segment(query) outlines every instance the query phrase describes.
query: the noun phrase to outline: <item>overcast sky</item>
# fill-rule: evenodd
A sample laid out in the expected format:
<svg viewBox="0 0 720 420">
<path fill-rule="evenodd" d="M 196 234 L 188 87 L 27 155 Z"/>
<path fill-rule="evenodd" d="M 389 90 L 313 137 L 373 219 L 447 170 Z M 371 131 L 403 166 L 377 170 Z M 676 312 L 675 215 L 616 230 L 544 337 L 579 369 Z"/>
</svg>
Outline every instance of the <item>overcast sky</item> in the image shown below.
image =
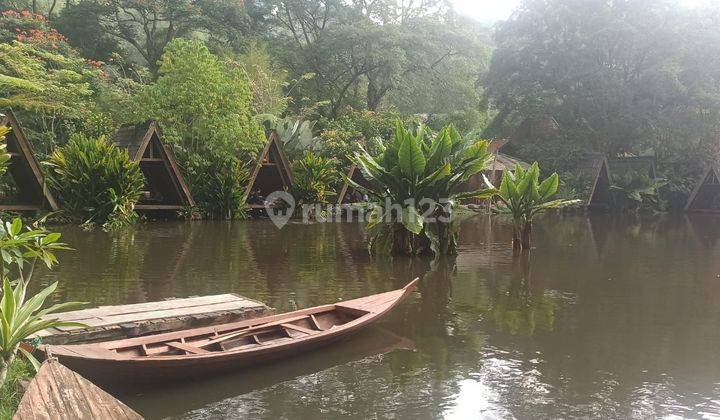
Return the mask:
<svg viewBox="0 0 720 420">
<path fill-rule="evenodd" d="M 450 0 L 458 12 L 469 16 L 486 23 L 493 23 L 502 20 L 507 19 L 520 2 L 520 0 Z M 679 3 L 687 7 L 695 7 L 705 4 L 710 4 L 714 1 L 720 0 L 679 0 Z"/>
</svg>

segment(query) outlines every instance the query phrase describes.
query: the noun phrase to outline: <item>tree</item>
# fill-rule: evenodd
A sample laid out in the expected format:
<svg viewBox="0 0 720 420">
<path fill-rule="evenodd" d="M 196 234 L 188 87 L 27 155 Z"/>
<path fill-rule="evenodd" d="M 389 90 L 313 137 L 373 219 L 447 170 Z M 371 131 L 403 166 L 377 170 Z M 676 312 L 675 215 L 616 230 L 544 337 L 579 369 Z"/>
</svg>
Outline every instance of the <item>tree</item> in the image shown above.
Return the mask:
<svg viewBox="0 0 720 420">
<path fill-rule="evenodd" d="M 539 181 L 540 168 L 536 161 L 528 170 L 524 170 L 520 165 L 516 166 L 515 171 L 505 171 L 499 188 L 496 195 L 499 200 L 496 211 L 511 215 L 513 222 L 513 251 L 529 250 L 531 246 L 532 223 L 534 216 L 546 210 L 565 207 L 578 203 L 582 200 L 550 200 L 557 192 L 559 184 L 559 177 L 555 172 L 543 181 Z"/>
<path fill-rule="evenodd" d="M 560 131 L 556 137 L 560 148 L 599 152 L 611 155 L 639 153 L 651 148 L 657 151 L 661 160 L 674 160 L 678 154 L 688 155 L 688 149 L 709 151 L 715 141 L 720 112 L 720 74 L 712 69 L 717 67 L 717 12 L 700 17 L 683 11 L 673 1 L 635 0 L 628 1 L 584 0 L 527 0 L 510 19 L 500 25 L 495 37 L 498 48 L 494 53 L 486 83 L 488 99 L 500 112 L 486 135 L 507 136 L 523 121 L 548 115 L 558 120 Z M 524 138 L 520 138 L 518 150 L 528 143 L 535 154 L 520 157 L 546 160 L 558 152 L 549 150 L 544 139 Z"/>
<path fill-rule="evenodd" d="M 176 39 L 167 46 L 158 70 L 159 77 L 155 83 L 147 86 L 135 96 L 133 102 L 137 108 L 133 110 L 132 120 L 140 121 L 155 119 L 161 122 L 165 139 L 174 144 L 178 149 L 178 156 L 183 165 L 191 166 L 189 181 L 192 192 L 209 189 L 202 187 L 206 181 L 214 177 L 212 171 L 237 174 L 230 179 L 237 180 L 242 178 L 238 163 L 244 164 L 255 157 L 265 140 L 261 126 L 251 115 L 252 94 L 246 75 L 242 68 L 230 61 L 224 61 L 213 54 L 202 42 Z M 218 202 L 204 201 L 196 196 L 199 205 L 212 214 L 235 214 L 239 208 L 228 209 Z M 231 191 L 223 190 L 223 194 L 211 193 L 203 195 L 209 200 L 213 197 L 227 197 L 236 195 Z M 222 200 L 227 203 L 240 203 L 241 200 Z M 243 186 L 230 184 L 229 187 L 241 190 Z"/>
<path fill-rule="evenodd" d="M 84 0 L 72 6 L 68 14 L 85 17 L 90 29 L 101 29 L 103 33 L 126 43 L 134 53 L 138 54 L 154 75 L 157 72 L 160 58 L 166 46 L 176 38 L 189 38 L 198 37 L 204 34 L 208 35 L 211 41 L 238 42 L 240 34 L 249 32 L 253 22 L 242 5 L 230 0 L 222 0 L 210 2 L 200 2 L 189 0 Z M 84 43 L 83 37 L 86 33 L 76 29 L 71 31 L 74 43 L 79 44 Z M 64 21 L 70 20 L 72 16 L 66 15 Z"/>
<path fill-rule="evenodd" d="M 483 170 L 490 156 L 487 141 L 466 142 L 452 126 L 446 127 L 434 137 L 422 126 L 413 134 L 398 121 L 394 137 L 380 158 L 375 158 L 363 149 L 352 158 L 371 183 L 371 187 L 361 186 L 350 179 L 346 180 L 357 190 L 369 194 L 372 210 L 367 228 L 371 237 L 370 248 L 373 252 L 406 255 L 428 254 L 441 255 L 452 254 L 456 252 L 458 234 L 454 217 L 457 200 L 471 198 L 489 198 L 495 190 L 482 190 L 460 193 L 460 186 L 472 176 Z"/>
</svg>

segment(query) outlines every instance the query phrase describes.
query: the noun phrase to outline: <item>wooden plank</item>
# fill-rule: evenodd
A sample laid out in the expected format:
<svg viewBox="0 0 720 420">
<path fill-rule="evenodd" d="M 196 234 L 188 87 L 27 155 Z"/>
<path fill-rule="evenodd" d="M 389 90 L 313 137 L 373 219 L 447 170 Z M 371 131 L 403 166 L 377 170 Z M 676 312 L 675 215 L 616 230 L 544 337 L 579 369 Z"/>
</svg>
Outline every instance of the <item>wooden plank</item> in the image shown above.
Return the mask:
<svg viewBox="0 0 720 420">
<path fill-rule="evenodd" d="M 42 205 L 30 204 L 0 204 L 0 210 L 13 211 L 33 211 L 42 209 Z"/>
<path fill-rule="evenodd" d="M 151 333 L 158 333 L 241 321 L 271 314 L 272 309 L 260 302 L 234 294 L 216 295 L 124 305 L 106 306 L 50 315 L 48 318 L 55 318 L 65 321 L 74 321 L 84 323 L 87 327 L 62 327 L 47 329 L 36 334 L 46 344 L 64 344 L 123 339 Z"/>
<path fill-rule="evenodd" d="M 233 294 L 221 294 L 219 295 L 213 295 L 175 299 L 169 299 L 161 301 L 150 302 L 122 305 L 109 305 L 55 314 L 53 317 L 66 321 L 80 321 L 84 319 L 114 315 L 138 314 L 160 310 L 183 308 L 190 308 L 199 306 L 219 304 L 231 302 L 235 302 L 239 305 L 244 305 L 249 307 L 261 305 L 263 303 Z"/>
<path fill-rule="evenodd" d="M 320 331 L 317 331 L 313 330 L 293 324 L 287 323 L 283 323 L 282 325 L 281 323 L 281 327 L 288 329 L 290 329 L 304 333 L 308 335 L 314 334 Z"/>
<path fill-rule="evenodd" d="M 201 348 L 186 344 L 178 342 L 169 342 L 164 344 L 168 345 L 167 346 L 181 350 L 182 350 L 190 354 L 206 354 L 210 352 Z"/>
<path fill-rule="evenodd" d="M 143 419 L 140 415 L 127 406 L 81 376 L 65 367 L 56 360 L 51 359 L 44 362 L 37 374 L 30 383 L 13 418 L 14 420 L 97 419 Z"/>
</svg>

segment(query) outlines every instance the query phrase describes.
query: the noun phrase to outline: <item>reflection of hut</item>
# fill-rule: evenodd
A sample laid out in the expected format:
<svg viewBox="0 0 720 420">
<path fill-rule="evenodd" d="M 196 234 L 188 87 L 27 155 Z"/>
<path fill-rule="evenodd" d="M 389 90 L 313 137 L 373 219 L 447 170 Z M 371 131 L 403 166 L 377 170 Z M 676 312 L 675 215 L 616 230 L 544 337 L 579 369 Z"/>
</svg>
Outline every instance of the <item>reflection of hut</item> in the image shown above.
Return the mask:
<svg viewBox="0 0 720 420">
<path fill-rule="evenodd" d="M 631 173 L 645 174 L 650 178 L 656 178 L 656 160 L 654 156 L 631 156 L 627 157 L 622 157 L 608 160 L 611 173 L 615 175 L 621 175 Z"/>
<path fill-rule="evenodd" d="M 708 169 L 701 178 L 689 198 L 685 208 L 686 211 L 695 212 L 705 212 L 720 213 L 720 166 L 716 166 Z"/>
<path fill-rule="evenodd" d="M 163 143 L 161 131 L 157 122 L 150 121 L 142 124 L 122 126 L 116 133 L 115 140 L 119 146 L 127 150 L 131 159 L 138 163 L 145 177 L 146 190 L 134 208 L 140 211 L 175 211 L 195 204 L 188 187 L 181 173 L 174 154 L 171 149 Z"/>
<path fill-rule="evenodd" d="M 345 182 L 338 195 L 337 204 L 347 204 L 356 203 L 364 201 L 362 192 L 357 190 L 347 182 Z M 362 172 L 354 163 L 349 169 L 347 173 L 347 178 L 350 179 L 362 187 L 369 186 L 369 181 L 367 181 Z"/>
<path fill-rule="evenodd" d="M 251 174 L 246 191 L 246 196 L 248 201 L 248 205 L 252 208 L 263 208 L 265 199 L 270 194 L 276 191 L 281 191 L 289 189 L 292 185 L 292 171 L 288 160 L 282 148 L 282 145 L 276 132 L 272 131 L 268 137 L 268 141 L 258 157 L 257 162 Z"/>
<path fill-rule="evenodd" d="M 19 122 L 11 111 L 7 111 L 0 125 L 8 126 L 12 129 L 6 136 L 7 151 L 11 158 L 8 170 L 8 174 L 14 184 L 14 191 L 10 191 L 9 197 L 3 199 L 4 203 L 0 204 L 0 210 L 11 211 L 34 211 L 46 208 L 53 210 L 59 210 L 56 202 L 51 193 L 46 186 L 39 164 L 35 157 L 30 143 L 25 136 Z"/>
<path fill-rule="evenodd" d="M 505 140 L 495 140 L 489 144 L 488 150 L 493 154 L 491 158 L 483 171 L 469 178 L 461 187 L 461 191 L 466 192 L 470 192 L 487 188 L 483 176 L 487 177 L 493 185 L 498 186 L 505 171 L 514 171 L 518 164 L 524 169 L 528 169 L 530 165 L 518 159 L 512 157 L 498 151 L 509 141 Z M 483 200 L 473 199 L 463 201 L 467 204 L 480 204 Z"/>
<path fill-rule="evenodd" d="M 585 185 L 585 189 L 581 197 L 584 201 L 586 207 L 591 208 L 600 208 L 609 209 L 612 203 L 612 199 L 610 190 L 611 182 L 611 177 L 607 158 L 603 155 L 593 155 L 582 159 L 579 164 L 580 173 L 583 178 Z"/>
</svg>

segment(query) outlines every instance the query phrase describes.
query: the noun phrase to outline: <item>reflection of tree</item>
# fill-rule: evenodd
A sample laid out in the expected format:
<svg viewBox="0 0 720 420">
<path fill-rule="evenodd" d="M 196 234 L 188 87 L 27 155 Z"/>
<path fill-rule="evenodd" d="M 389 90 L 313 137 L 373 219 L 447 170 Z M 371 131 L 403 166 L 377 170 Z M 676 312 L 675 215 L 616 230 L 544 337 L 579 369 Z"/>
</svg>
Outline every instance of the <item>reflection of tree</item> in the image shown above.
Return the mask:
<svg viewBox="0 0 720 420">
<path fill-rule="evenodd" d="M 534 335 L 538 331 L 552 331 L 555 318 L 555 312 L 558 307 L 556 299 L 546 294 L 544 288 L 531 284 L 531 263 L 529 253 L 522 253 L 513 263 L 512 277 L 507 284 L 498 284 L 494 289 L 495 294 L 490 307 L 486 309 L 488 317 L 492 319 L 496 327 L 502 331 L 512 334 Z"/>
</svg>

